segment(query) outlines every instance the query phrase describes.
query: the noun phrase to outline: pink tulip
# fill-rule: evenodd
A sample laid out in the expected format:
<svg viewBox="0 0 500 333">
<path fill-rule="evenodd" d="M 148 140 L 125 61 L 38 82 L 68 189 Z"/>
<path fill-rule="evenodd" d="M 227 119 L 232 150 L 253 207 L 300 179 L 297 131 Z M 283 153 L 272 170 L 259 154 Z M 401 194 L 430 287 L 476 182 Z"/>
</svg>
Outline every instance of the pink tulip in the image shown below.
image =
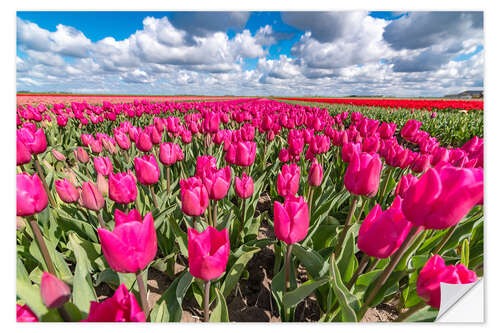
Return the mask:
<svg viewBox="0 0 500 333">
<path fill-rule="evenodd" d="M 36 155 L 45 152 L 47 145 L 46 137 L 43 129 L 41 128 L 33 132 L 26 128 L 22 128 L 17 131 L 17 135 L 32 154 Z"/>
<path fill-rule="evenodd" d="M 414 138 L 418 130 L 422 124 L 422 123 L 413 119 L 409 119 L 405 124 L 401 130 L 401 136 L 410 142 L 414 142 Z"/>
<path fill-rule="evenodd" d="M 375 196 L 379 187 L 382 164 L 378 154 L 360 153 L 355 151 L 351 158 L 344 177 L 344 184 L 349 192 L 355 195 L 361 195 L 369 197 Z"/>
<path fill-rule="evenodd" d="M 287 163 L 290 159 L 289 153 L 288 149 L 284 148 L 280 151 L 280 152 L 278 157 L 281 163 Z"/>
<path fill-rule="evenodd" d="M 168 142 L 169 143 L 162 143 L 160 146 L 160 151 L 159 156 L 160 162 L 167 166 L 172 165 L 177 162 L 177 150 L 175 146 L 177 146 L 176 144 Z"/>
<path fill-rule="evenodd" d="M 239 142 L 236 146 L 236 159 L 235 164 L 239 166 L 249 166 L 253 164 L 255 159 L 256 151 L 256 142 L 254 141 L 249 141 L 245 142 Z"/>
<path fill-rule="evenodd" d="M 76 202 L 77 201 L 79 197 L 79 193 L 78 191 L 72 183 L 65 178 L 61 180 L 55 180 L 55 187 L 58 194 L 62 201 L 68 203 Z"/>
<path fill-rule="evenodd" d="M 440 308 L 441 294 L 441 290 L 440 286 L 441 282 L 451 284 L 468 284 L 476 281 L 477 277 L 475 272 L 467 269 L 464 265 L 460 264 L 446 266 L 443 258 L 436 254 L 428 260 L 420 272 L 417 281 L 417 295 L 434 308 Z"/>
<path fill-rule="evenodd" d="M 146 185 L 152 185 L 157 183 L 159 179 L 159 167 L 157 163 L 156 159 L 154 155 L 145 155 L 141 158 L 136 157 L 134 160 L 134 166 L 136 174 L 137 179 L 141 184 Z"/>
<path fill-rule="evenodd" d="M 439 162 L 448 162 L 449 160 L 449 151 L 447 148 L 443 147 L 437 147 L 432 154 L 431 163 L 432 166 L 436 166 Z"/>
<path fill-rule="evenodd" d="M 376 136 L 368 136 L 370 137 L 366 137 L 363 142 L 362 149 L 363 152 L 374 153 L 378 152 L 380 145 L 380 139 Z"/>
<path fill-rule="evenodd" d="M 41 284 L 40 289 L 43 302 L 48 308 L 58 308 L 62 306 L 70 300 L 71 294 L 70 288 L 64 282 L 60 280 L 55 276 L 47 272 L 43 272 L 41 280 Z"/>
<path fill-rule="evenodd" d="M 409 174 L 403 176 L 397 185 L 395 191 L 395 195 L 400 197 L 404 199 L 406 191 L 414 184 L 418 181 L 417 177 L 409 173 Z"/>
<path fill-rule="evenodd" d="M 83 320 L 85 322 L 145 322 L 145 314 L 141 309 L 133 293 L 128 291 L 124 283 L 122 283 L 115 292 L 113 296 L 108 298 L 102 302 L 90 301 L 90 307 L 89 314 L 87 319 Z"/>
<path fill-rule="evenodd" d="M 17 216 L 29 216 L 42 211 L 45 209 L 48 203 L 48 199 L 42 183 L 37 174 L 31 176 L 26 173 L 21 173 L 16 175 L 16 183 L 17 189 L 16 194 L 17 198 L 16 209 Z"/>
<path fill-rule="evenodd" d="M 107 155 L 106 157 L 94 157 L 94 165 L 96 172 L 96 173 L 100 174 L 104 176 L 108 176 L 111 171 L 112 173 L 113 167 L 110 159 Z"/>
<path fill-rule="evenodd" d="M 201 178 L 202 178 L 206 175 L 205 174 L 216 168 L 216 162 L 217 164 L 215 157 L 210 155 L 203 155 L 197 157 L 196 166 L 196 175 Z"/>
<path fill-rule="evenodd" d="M 241 180 L 240 178 L 236 176 L 235 179 L 235 191 L 238 196 L 243 199 L 247 198 L 253 195 L 254 187 L 253 179 L 245 173 L 243 173 L 241 177 Z"/>
<path fill-rule="evenodd" d="M 361 153 L 361 144 L 357 143 L 349 142 L 342 146 L 342 159 L 345 163 L 349 163 L 355 151 L 356 152 Z"/>
<path fill-rule="evenodd" d="M 308 176 L 308 185 L 316 187 L 320 186 L 323 178 L 323 169 L 321 165 L 316 161 L 314 161 L 311 166 Z"/>
<path fill-rule="evenodd" d="M 300 180 L 300 168 L 294 163 L 289 165 L 285 164 L 282 167 L 282 171 L 278 174 L 277 185 L 278 194 L 285 198 L 290 195 L 295 195 L 298 191 Z"/>
<path fill-rule="evenodd" d="M 274 202 L 274 230 L 277 238 L 288 244 L 291 244 L 302 241 L 307 235 L 309 226 L 309 214 L 308 207 L 302 196 L 296 197 L 290 195 L 285 200 L 284 205 L 277 201 Z"/>
<path fill-rule="evenodd" d="M 54 149 L 52 149 L 51 152 L 54 157 L 55 159 L 56 157 L 56 160 L 60 161 L 64 161 L 66 160 L 66 156 L 65 156 L 61 153 L 58 151 Z"/>
<path fill-rule="evenodd" d="M 102 146 L 102 142 L 99 140 L 97 140 L 91 139 L 89 143 L 90 148 L 92 153 L 97 154 L 101 153 L 103 148 Z"/>
<path fill-rule="evenodd" d="M 142 132 L 139 132 L 138 136 L 135 142 L 138 150 L 142 151 L 143 152 L 148 152 L 150 151 L 152 147 L 152 143 L 150 134 L 145 131 L 140 131 Z"/>
<path fill-rule="evenodd" d="M 105 205 L 104 199 L 101 193 L 95 185 L 91 182 L 84 182 L 82 186 L 81 198 L 82 200 L 83 206 L 90 210 L 99 211 Z"/>
<path fill-rule="evenodd" d="M 411 168 L 412 171 L 416 173 L 420 173 L 424 172 L 430 167 L 430 163 L 431 157 L 429 154 L 419 154 L 412 163 Z"/>
<path fill-rule="evenodd" d="M 109 178 L 109 195 L 110 199 L 118 203 L 123 204 L 127 204 L 135 201 L 137 197 L 137 188 L 136 181 L 131 171 L 129 169 L 127 172 L 114 174 L 113 172 L 110 173 Z"/>
<path fill-rule="evenodd" d="M 406 191 L 402 207 L 405 216 L 416 226 L 422 226 L 428 229 L 444 229 L 452 226 L 456 224 L 476 205 L 482 201 L 483 197 L 483 169 L 469 168 L 471 169 L 458 168 L 448 165 L 440 164 L 435 168 L 431 168 L 414 184 Z"/>
<path fill-rule="evenodd" d="M 357 242 L 359 249 L 371 257 L 381 258 L 387 258 L 397 251 L 405 239 L 411 228 L 411 224 L 404 216 L 401 210 L 401 198 L 397 195 L 391 207 L 385 211 L 382 211 L 380 205 L 375 205 L 363 222 L 359 231 L 359 236 Z"/>
<path fill-rule="evenodd" d="M 382 125 L 378 128 L 378 132 L 381 138 L 383 139 L 387 139 L 393 136 L 397 128 L 397 125 L 394 123 L 385 123 L 385 122 L 381 124 Z"/>
<path fill-rule="evenodd" d="M 37 322 L 39 321 L 37 317 L 36 316 L 26 304 L 22 306 L 18 304 L 16 304 L 16 322 Z"/>
<path fill-rule="evenodd" d="M 98 228 L 98 233 L 104 256 L 109 265 L 114 271 L 122 273 L 136 273 L 144 268 L 154 259 L 157 249 L 157 241 L 156 232 L 153 219 L 151 213 L 148 213 L 142 221 L 121 219 L 118 223 L 115 220 L 115 227 L 112 232 L 106 229 Z"/>
<path fill-rule="evenodd" d="M 185 180 L 183 179 L 180 180 L 181 194 L 182 211 L 187 215 L 192 216 L 198 216 L 204 213 L 208 206 L 209 200 L 208 193 L 200 178 L 196 177 L 190 177 Z"/>
<path fill-rule="evenodd" d="M 199 233 L 193 228 L 188 228 L 188 248 L 189 272 L 195 277 L 205 281 L 209 281 L 218 278 L 225 272 L 230 250 L 229 237 L 228 229 L 224 228 L 221 232 L 209 225 L 203 232 Z"/>
<path fill-rule="evenodd" d="M 208 193 L 209 198 L 213 200 L 220 200 L 225 197 L 230 186 L 231 180 L 231 169 L 229 165 L 219 170 L 215 169 L 208 171 L 202 179 Z"/>
<path fill-rule="evenodd" d="M 96 184 L 98 189 L 101 193 L 102 195 L 107 197 L 109 189 L 108 182 L 105 177 L 101 173 L 97 174 L 97 179 Z"/>
<path fill-rule="evenodd" d="M 29 150 L 21 140 L 17 136 L 16 143 L 16 165 L 22 165 L 31 161 L 31 154 Z"/>
<path fill-rule="evenodd" d="M 118 209 L 115 209 L 114 215 L 115 219 L 115 227 L 120 225 L 124 223 L 138 221 L 138 222 L 142 222 L 142 217 L 137 209 L 133 209 L 127 213 L 123 212 Z"/>
<path fill-rule="evenodd" d="M 115 130 L 117 131 L 114 131 L 114 137 L 119 147 L 124 150 L 128 150 L 131 146 L 131 143 L 129 137 L 124 133 L 119 130 Z"/>
<path fill-rule="evenodd" d="M 84 163 L 85 164 L 89 161 L 89 157 L 87 153 L 82 147 L 78 147 L 77 150 L 74 151 L 75 159 L 77 159 L 80 163 Z"/>
</svg>

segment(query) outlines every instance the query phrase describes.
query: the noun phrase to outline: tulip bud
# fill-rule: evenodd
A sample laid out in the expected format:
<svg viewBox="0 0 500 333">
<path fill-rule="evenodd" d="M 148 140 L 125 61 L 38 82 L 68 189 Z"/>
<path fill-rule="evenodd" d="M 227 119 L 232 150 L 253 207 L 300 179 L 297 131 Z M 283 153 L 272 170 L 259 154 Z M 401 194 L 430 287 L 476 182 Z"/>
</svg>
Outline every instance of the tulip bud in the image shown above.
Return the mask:
<svg viewBox="0 0 500 333">
<path fill-rule="evenodd" d="M 70 203 L 75 202 L 77 201 L 79 197 L 79 193 L 78 191 L 72 183 L 65 178 L 61 180 L 55 180 L 55 184 L 56 190 L 59 196 L 63 202 Z"/>
<path fill-rule="evenodd" d="M 253 164 L 255 159 L 256 151 L 256 142 L 254 141 L 249 141 L 245 142 L 239 142 L 236 146 L 236 159 L 235 164 L 239 166 L 249 166 Z"/>
<path fill-rule="evenodd" d="M 157 249 L 157 238 L 152 214 L 148 212 L 143 221 L 128 221 L 124 223 L 123 220 L 116 223 L 113 232 L 98 227 L 98 233 L 104 256 L 109 265 L 114 271 L 122 273 L 135 273 L 143 269 L 154 259 Z"/>
<path fill-rule="evenodd" d="M 419 180 L 418 179 L 417 177 L 409 173 L 409 174 L 402 176 L 401 180 L 400 181 L 397 185 L 395 191 L 395 195 L 400 197 L 404 199 L 405 194 L 408 189 Z"/>
<path fill-rule="evenodd" d="M 215 279 L 219 277 L 225 272 L 230 250 L 229 237 L 228 229 L 225 228 L 220 231 L 210 226 L 200 233 L 192 228 L 188 228 L 188 249 L 189 271 L 194 277 L 207 281 Z"/>
<path fill-rule="evenodd" d="M 87 153 L 82 147 L 78 147 L 77 150 L 74 151 L 75 159 L 77 159 L 80 163 L 84 163 L 85 164 L 89 161 L 89 157 Z"/>
<path fill-rule="evenodd" d="M 144 185 L 152 185 L 157 183 L 159 179 L 159 168 L 156 159 L 154 155 L 145 155 L 141 158 L 136 157 L 134 160 L 134 166 L 137 178 L 140 183 Z"/>
<path fill-rule="evenodd" d="M 243 199 L 250 197 L 253 193 L 254 189 L 254 186 L 253 179 L 245 173 L 243 173 L 241 177 L 241 180 L 240 178 L 236 176 L 235 179 L 235 191 L 238 196 Z"/>
<path fill-rule="evenodd" d="M 115 227 L 119 226 L 121 224 L 135 221 L 142 222 L 142 217 L 137 209 L 132 209 L 129 213 L 125 213 L 119 210 L 120 209 L 115 209 L 114 218 L 115 216 Z"/>
<path fill-rule="evenodd" d="M 185 180 L 183 179 L 180 180 L 181 194 L 182 211 L 187 215 L 192 216 L 198 216 L 204 213 L 207 207 L 208 207 L 209 199 L 207 190 L 200 179 L 201 178 L 195 177 L 190 177 Z"/>
<path fill-rule="evenodd" d="M 45 209 L 48 203 L 48 198 L 42 183 L 37 174 L 31 176 L 26 173 L 21 173 L 16 175 L 16 184 L 17 188 L 16 193 L 17 198 L 16 209 L 17 216 L 29 216 L 42 211 Z"/>
<path fill-rule="evenodd" d="M 97 187 L 102 194 L 104 196 L 108 196 L 108 182 L 105 177 L 101 174 L 99 173 L 97 176 Z"/>
<path fill-rule="evenodd" d="M 113 172 L 110 173 L 109 178 L 109 195 L 110 199 L 118 203 L 123 204 L 127 204 L 135 201 L 137 197 L 137 187 L 135 178 L 134 178 L 132 173 L 129 169 L 127 172 L 114 174 Z"/>
<path fill-rule="evenodd" d="M 64 282 L 60 280 L 55 276 L 47 272 L 43 272 L 41 280 L 41 285 L 40 289 L 43 302 L 48 308 L 58 308 L 64 305 L 70 299 L 71 293 L 70 289 Z"/>
<path fill-rule="evenodd" d="M 61 161 L 65 161 L 66 159 L 66 158 L 63 154 L 58 151 L 54 149 L 51 150 L 52 154 L 56 160 Z"/>
<path fill-rule="evenodd" d="M 175 144 L 170 142 L 168 143 L 162 143 L 160 146 L 160 152 L 159 156 L 160 162 L 167 166 L 172 165 L 176 162 L 177 162 L 177 152 L 175 148 Z"/>
<path fill-rule="evenodd" d="M 323 176 L 323 169 L 321 165 L 316 161 L 314 161 L 311 166 L 308 176 L 308 184 L 311 186 L 317 187 L 321 185 L 322 180 Z"/>
<path fill-rule="evenodd" d="M 104 199 L 101 193 L 97 188 L 92 182 L 84 182 L 82 186 L 81 198 L 84 207 L 91 210 L 98 211 L 104 206 Z"/>
<path fill-rule="evenodd" d="M 136 143 L 137 149 L 138 149 L 143 152 L 148 152 L 150 151 L 152 147 L 152 143 L 150 134 L 145 131 L 141 131 L 139 134 L 138 138 L 136 139 Z"/>
<path fill-rule="evenodd" d="M 112 173 L 113 167 L 110 159 L 107 155 L 106 157 L 94 157 L 94 165 L 96 172 L 96 173 L 100 174 L 104 176 L 108 176 L 111 171 Z"/>
<path fill-rule="evenodd" d="M 277 190 L 279 195 L 285 198 L 290 195 L 295 195 L 298 191 L 300 180 L 300 168 L 294 163 L 289 165 L 285 164 L 282 167 L 282 171 L 278 174 L 277 185 Z"/>
<path fill-rule="evenodd" d="M 344 184 L 349 192 L 355 195 L 361 195 L 369 197 L 375 196 L 378 190 L 380 181 L 380 176 L 382 165 L 381 161 L 377 154 L 361 153 L 361 154 L 355 151 L 351 158 L 344 177 Z"/>
<path fill-rule="evenodd" d="M 226 195 L 230 185 L 231 181 L 231 169 L 229 165 L 219 170 L 215 169 L 208 171 L 202 179 L 208 193 L 209 198 L 213 200 L 219 200 L 223 199 Z"/>
<path fill-rule="evenodd" d="M 302 196 L 296 197 L 292 196 L 288 196 L 283 204 L 277 201 L 274 202 L 274 230 L 277 238 L 288 244 L 291 244 L 302 241 L 307 235 L 309 226 L 309 214 L 308 207 Z"/>
<path fill-rule="evenodd" d="M 421 173 L 426 171 L 430 166 L 430 159 L 431 159 L 430 155 L 426 154 L 419 154 L 412 163 L 411 168 L 413 172 L 417 173 Z"/>
</svg>

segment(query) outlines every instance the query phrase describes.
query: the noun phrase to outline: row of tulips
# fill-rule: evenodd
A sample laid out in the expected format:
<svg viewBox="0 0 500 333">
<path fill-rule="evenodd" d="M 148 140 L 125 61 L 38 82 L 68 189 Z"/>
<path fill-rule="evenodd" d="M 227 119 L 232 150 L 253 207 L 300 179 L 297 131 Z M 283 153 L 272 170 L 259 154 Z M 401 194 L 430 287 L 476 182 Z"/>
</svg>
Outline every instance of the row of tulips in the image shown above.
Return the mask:
<svg viewBox="0 0 500 333">
<path fill-rule="evenodd" d="M 242 101 L 210 103 L 150 103 L 88 105 L 73 103 L 70 108 L 60 105 L 18 108 L 17 148 L 18 282 L 18 320 L 153 321 L 178 321 L 182 312 L 182 300 L 189 291 L 203 309 L 205 321 L 229 321 L 225 298 L 233 292 L 250 259 L 264 247 L 272 245 L 276 258 L 271 290 L 282 321 L 293 321 L 296 306 L 314 291 L 321 310 L 321 321 L 359 321 L 370 307 L 397 296 L 405 309 L 399 320 L 431 319 L 440 303 L 439 283 L 471 283 L 482 273 L 483 140 L 475 137 L 459 148 L 444 147 L 411 119 L 398 131 L 396 124 L 366 118 L 360 112 L 329 114 L 326 110 L 268 101 Z M 165 272 L 173 281 L 157 303 L 149 306 L 147 276 L 151 267 Z M 273 209 L 256 216 L 256 203 L 263 192 L 274 200 Z M 94 287 L 102 282 L 116 288 L 114 295 L 99 303 Z M 299 264 L 306 268 L 309 281 L 298 287 L 295 277 Z M 68 122 L 46 123 L 35 114 L 66 116 Z M 257 238 L 260 226 L 270 225 L 276 238 Z M 181 274 L 173 271 L 176 264 L 186 268 Z M 92 124 L 84 124 L 87 114 Z"/>
</svg>

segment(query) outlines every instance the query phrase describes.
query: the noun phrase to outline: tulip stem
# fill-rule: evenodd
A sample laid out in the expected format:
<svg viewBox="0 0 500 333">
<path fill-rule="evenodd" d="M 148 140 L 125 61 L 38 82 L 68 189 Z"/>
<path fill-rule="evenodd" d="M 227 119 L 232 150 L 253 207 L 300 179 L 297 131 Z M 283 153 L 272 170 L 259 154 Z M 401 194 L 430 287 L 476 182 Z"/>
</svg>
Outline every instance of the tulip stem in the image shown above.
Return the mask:
<svg viewBox="0 0 500 333">
<path fill-rule="evenodd" d="M 64 307 L 64 305 L 57 309 L 59 313 L 65 322 L 72 322 L 72 321 L 71 317 L 67 311 Z"/>
<path fill-rule="evenodd" d="M 458 223 L 448 229 L 448 231 L 441 241 L 432 251 L 432 253 L 437 254 L 442 250 L 444 246 L 448 241 L 451 237 L 458 226 Z"/>
<path fill-rule="evenodd" d="M 391 258 L 389 263 L 381 274 L 378 278 L 376 283 L 374 287 L 371 292 L 366 299 L 361 309 L 359 318 L 363 317 L 372 301 L 374 300 L 380 289 L 385 283 L 404 254 L 407 248 L 412 244 L 416 237 L 419 231 L 418 227 L 412 227 L 404 242 Z"/>
<path fill-rule="evenodd" d="M 149 308 L 147 300 L 147 292 L 145 284 L 143 279 L 141 270 L 138 270 L 136 274 L 136 279 L 139 289 L 140 296 L 141 300 L 141 304 L 144 312 L 146 320 L 147 320 L 149 313 Z"/>
<path fill-rule="evenodd" d="M 38 225 L 37 220 L 32 216 L 30 216 L 26 219 L 28 219 L 34 235 L 39 247 L 45 262 L 48 270 L 52 275 L 57 276 L 55 268 L 49 254 L 48 249 L 42 235 Z"/>
<path fill-rule="evenodd" d="M 241 220 L 239 226 L 239 237 L 241 241 L 242 244 L 244 240 L 242 233 L 245 222 L 245 217 L 246 203 L 246 199 L 242 199 L 242 203 Z"/>
<path fill-rule="evenodd" d="M 150 190 L 153 202 L 155 208 L 157 209 L 159 208 L 156 197 L 154 190 L 153 185 L 150 185 Z"/>
<path fill-rule="evenodd" d="M 167 192 L 169 196 L 170 194 L 170 167 L 167 166 L 166 168 L 167 178 L 166 176 L 167 180 Z"/>
<path fill-rule="evenodd" d="M 424 302 L 421 302 L 416 305 L 410 308 L 405 312 L 400 314 L 396 320 L 394 321 L 397 322 L 402 322 L 423 308 L 428 305 Z"/>
<path fill-rule="evenodd" d="M 366 273 L 370 272 L 374 269 L 375 269 L 378 264 L 380 261 L 380 259 L 379 258 L 375 258 L 374 260 L 367 269 L 366 272 Z"/>
<path fill-rule="evenodd" d="M 38 175 L 40 178 L 42 182 L 44 188 L 47 194 L 49 200 L 52 207 L 57 207 L 55 202 L 54 198 L 53 198 L 48 186 L 42 169 L 38 159 L 38 157 L 37 155 L 34 159 L 34 160 Z"/>
<path fill-rule="evenodd" d="M 290 286 L 290 277 L 289 279 L 290 273 L 290 265 L 291 257 L 293 246 L 293 244 L 287 244 L 286 251 L 285 263 L 284 272 L 284 283 L 285 283 L 283 296 L 284 295 L 285 295 L 288 290 Z"/>
<path fill-rule="evenodd" d="M 346 220 L 344 228 L 340 236 L 336 246 L 335 253 L 340 253 L 341 247 L 342 249 L 343 242 L 351 225 L 351 222 L 356 206 L 359 196 L 354 196 L 353 198 L 348 216 Z"/>
<path fill-rule="evenodd" d="M 380 194 L 380 201 L 382 201 L 385 206 L 385 202 L 386 192 L 389 180 L 392 176 L 392 174 L 394 170 L 394 168 L 389 166 L 388 169 L 387 176 L 384 182 L 383 189 L 382 187 L 382 191 Z"/>
<path fill-rule="evenodd" d="M 217 201 L 214 200 L 213 213 L 213 227 L 215 228 L 217 224 Z"/>
<path fill-rule="evenodd" d="M 365 207 L 368 201 L 368 198 L 366 198 L 362 199 L 363 203 L 362 204 L 361 209 L 358 216 L 356 220 L 357 223 L 359 223 L 363 214 Z"/>
<path fill-rule="evenodd" d="M 204 322 L 208 322 L 209 320 L 209 305 L 210 293 L 210 289 L 211 281 L 209 280 L 205 282 L 204 302 Z"/>
<path fill-rule="evenodd" d="M 309 214 L 309 218 L 311 218 L 312 212 L 312 200 L 314 188 L 313 187 L 309 185 L 307 197 L 308 208 Z"/>
<path fill-rule="evenodd" d="M 97 213 L 98 220 L 101 227 L 101 228 L 106 229 L 106 226 L 102 216 L 102 214 L 99 210 Z"/>
<path fill-rule="evenodd" d="M 364 269 L 367 265 L 369 261 L 369 256 L 364 253 L 358 267 L 351 279 L 346 286 L 349 291 L 355 283 L 358 277 L 360 276 Z"/>
<path fill-rule="evenodd" d="M 264 138 L 264 147 L 263 156 L 262 167 L 264 171 L 266 167 L 266 159 L 267 143 L 266 138 Z"/>
</svg>

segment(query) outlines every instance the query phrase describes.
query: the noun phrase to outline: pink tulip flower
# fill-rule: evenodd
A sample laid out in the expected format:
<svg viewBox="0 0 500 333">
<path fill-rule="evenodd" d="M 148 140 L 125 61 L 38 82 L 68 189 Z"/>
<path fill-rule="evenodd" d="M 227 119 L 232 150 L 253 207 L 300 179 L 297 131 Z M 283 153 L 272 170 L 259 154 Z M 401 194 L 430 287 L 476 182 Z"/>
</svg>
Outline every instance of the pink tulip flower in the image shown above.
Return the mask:
<svg viewBox="0 0 500 333">
<path fill-rule="evenodd" d="M 301 196 L 295 197 L 290 195 L 285 200 L 284 205 L 277 201 L 274 202 L 274 230 L 277 238 L 288 244 L 291 244 L 302 241 L 307 235 L 309 226 L 309 213 L 307 204 Z"/>
<path fill-rule="evenodd" d="M 17 188 L 16 193 L 17 198 L 16 201 L 16 210 L 17 216 L 29 216 L 42 211 L 45 209 L 48 203 L 48 198 L 42 183 L 37 174 L 31 176 L 26 173 L 20 173 L 16 175 L 16 184 Z"/>
</svg>

